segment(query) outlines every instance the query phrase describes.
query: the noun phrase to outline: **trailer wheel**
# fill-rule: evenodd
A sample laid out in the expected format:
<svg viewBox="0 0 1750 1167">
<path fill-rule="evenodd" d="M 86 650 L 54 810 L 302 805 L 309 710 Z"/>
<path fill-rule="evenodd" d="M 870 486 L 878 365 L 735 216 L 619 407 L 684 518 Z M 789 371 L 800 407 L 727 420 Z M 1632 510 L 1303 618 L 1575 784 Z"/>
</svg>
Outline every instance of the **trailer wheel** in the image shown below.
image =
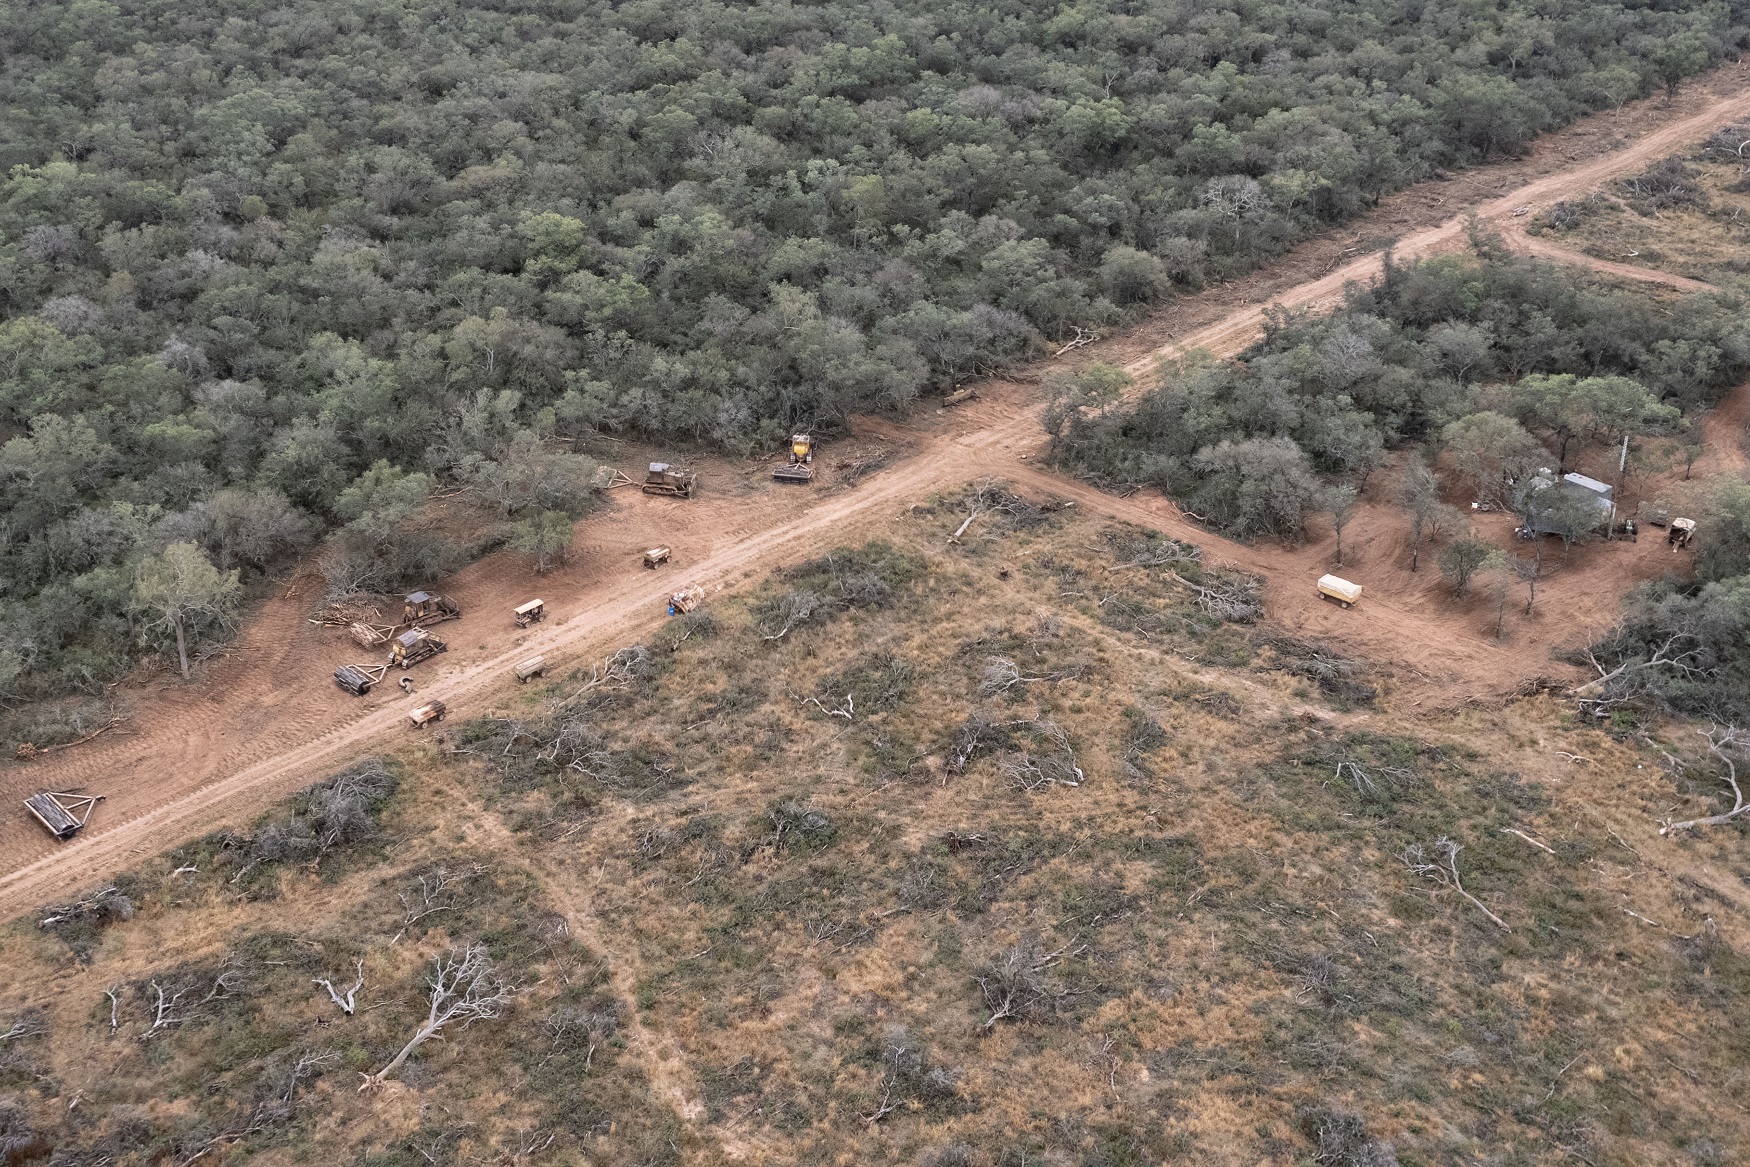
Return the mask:
<svg viewBox="0 0 1750 1167">
<path fill-rule="evenodd" d="M 437 721 L 442 721 L 447 717 L 447 712 L 443 713 L 439 713 L 436 718 Z"/>
</svg>

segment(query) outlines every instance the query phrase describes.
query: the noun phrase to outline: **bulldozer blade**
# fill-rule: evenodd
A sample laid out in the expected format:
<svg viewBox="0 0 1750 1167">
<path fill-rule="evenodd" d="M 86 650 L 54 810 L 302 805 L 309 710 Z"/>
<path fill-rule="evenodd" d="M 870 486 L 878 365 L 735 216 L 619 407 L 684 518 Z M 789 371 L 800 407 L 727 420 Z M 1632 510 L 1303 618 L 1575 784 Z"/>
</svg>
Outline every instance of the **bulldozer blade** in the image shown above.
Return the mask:
<svg viewBox="0 0 1750 1167">
<path fill-rule="evenodd" d="M 802 484 L 810 483 L 815 475 L 812 468 L 806 465 L 784 466 L 774 468 L 772 477 L 775 481 Z"/>
</svg>

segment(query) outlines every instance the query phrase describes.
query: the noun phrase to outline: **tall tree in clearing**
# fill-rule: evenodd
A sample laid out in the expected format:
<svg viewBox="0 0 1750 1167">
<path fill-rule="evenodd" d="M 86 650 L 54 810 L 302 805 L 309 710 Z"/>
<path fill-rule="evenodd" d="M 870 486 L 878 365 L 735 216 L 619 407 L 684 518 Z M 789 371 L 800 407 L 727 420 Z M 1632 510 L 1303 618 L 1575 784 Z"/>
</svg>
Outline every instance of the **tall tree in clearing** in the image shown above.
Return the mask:
<svg viewBox="0 0 1750 1167">
<path fill-rule="evenodd" d="M 143 631 L 174 637 L 181 675 L 186 681 L 190 673 L 189 644 L 204 633 L 229 627 L 240 595 L 239 571 L 219 571 L 199 548 L 189 543 L 172 543 L 160 553 L 142 559 L 132 593 L 133 606 L 142 619 Z"/>
</svg>

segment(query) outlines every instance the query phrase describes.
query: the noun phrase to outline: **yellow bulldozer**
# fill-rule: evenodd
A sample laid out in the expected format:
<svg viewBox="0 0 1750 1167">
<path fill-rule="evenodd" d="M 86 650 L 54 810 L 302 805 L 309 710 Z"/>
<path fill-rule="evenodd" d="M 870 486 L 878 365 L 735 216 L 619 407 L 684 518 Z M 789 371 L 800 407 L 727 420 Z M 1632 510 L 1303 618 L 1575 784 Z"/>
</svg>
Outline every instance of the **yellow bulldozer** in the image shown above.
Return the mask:
<svg viewBox="0 0 1750 1167">
<path fill-rule="evenodd" d="M 391 652 L 388 665 L 405 670 L 430 657 L 447 651 L 447 645 L 424 628 L 416 627 L 394 638 L 391 644 Z"/>
<path fill-rule="evenodd" d="M 648 465 L 647 477 L 641 488 L 643 493 L 687 499 L 692 498 L 697 476 L 695 471 L 678 468 L 662 462 L 653 462 Z"/>
<path fill-rule="evenodd" d="M 811 433 L 797 433 L 792 435 L 786 463 L 773 469 L 773 477 L 775 481 L 802 484 L 809 484 L 815 475 L 812 468 L 813 454 Z"/>
<path fill-rule="evenodd" d="M 420 590 L 405 596 L 402 624 L 412 626 L 421 626 L 458 618 L 461 614 L 460 606 L 445 596 Z"/>
</svg>

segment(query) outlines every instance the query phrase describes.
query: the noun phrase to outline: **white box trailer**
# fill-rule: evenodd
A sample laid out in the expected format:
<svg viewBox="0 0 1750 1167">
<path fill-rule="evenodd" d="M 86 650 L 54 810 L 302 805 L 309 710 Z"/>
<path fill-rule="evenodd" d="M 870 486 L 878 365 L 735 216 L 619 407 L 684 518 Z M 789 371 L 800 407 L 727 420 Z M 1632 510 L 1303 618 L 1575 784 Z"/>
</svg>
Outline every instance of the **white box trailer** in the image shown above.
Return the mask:
<svg viewBox="0 0 1750 1167">
<path fill-rule="evenodd" d="M 1331 574 L 1324 574 L 1317 582 L 1317 590 L 1320 595 L 1338 602 L 1345 608 L 1349 608 L 1360 599 L 1363 592 L 1362 586 Z"/>
</svg>

